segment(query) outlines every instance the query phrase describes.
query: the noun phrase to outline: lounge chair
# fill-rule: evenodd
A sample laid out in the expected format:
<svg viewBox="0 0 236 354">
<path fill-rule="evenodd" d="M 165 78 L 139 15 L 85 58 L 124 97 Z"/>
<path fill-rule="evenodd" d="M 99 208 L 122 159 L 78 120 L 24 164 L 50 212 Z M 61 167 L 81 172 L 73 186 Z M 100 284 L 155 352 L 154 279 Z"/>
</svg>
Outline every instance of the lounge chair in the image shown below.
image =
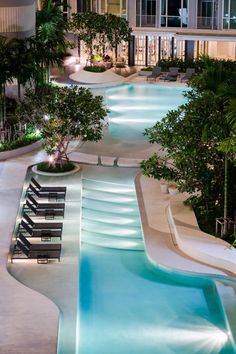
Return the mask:
<svg viewBox="0 0 236 354">
<path fill-rule="evenodd" d="M 53 230 L 54 229 L 62 230 L 63 226 L 63 224 L 62 222 L 58 222 L 52 223 L 48 222 L 38 223 L 40 222 L 35 223 L 30 217 L 28 214 L 24 213 L 23 215 L 23 219 L 25 219 L 25 220 L 34 230 L 39 229 L 48 229 Z"/>
<path fill-rule="evenodd" d="M 151 80 L 156 80 L 158 76 L 159 77 L 161 74 L 161 68 L 157 66 L 155 66 L 154 68 L 153 66 L 152 73 L 149 75 L 148 75 L 146 79 L 148 80 L 146 81 Z"/>
<path fill-rule="evenodd" d="M 167 74 L 160 77 L 160 80 L 169 81 L 176 81 L 179 74 L 179 68 L 175 67 L 171 67 L 170 66 L 169 71 Z"/>
<path fill-rule="evenodd" d="M 59 243 L 52 243 L 48 244 L 42 243 L 30 243 L 28 239 L 21 233 L 20 233 L 18 237 L 18 238 L 25 247 L 32 250 L 60 250 L 61 252 L 61 244 Z"/>
<path fill-rule="evenodd" d="M 26 234 L 27 236 L 25 237 L 35 237 L 41 238 L 42 241 L 47 240 L 52 241 L 50 240 L 54 237 L 59 237 L 61 240 L 62 236 L 62 230 L 58 229 L 60 230 L 40 229 L 34 229 L 28 224 L 23 220 L 21 220 L 18 230 L 25 235 Z"/>
<path fill-rule="evenodd" d="M 32 193 L 33 193 L 39 198 L 48 198 L 49 200 L 54 199 L 58 200 L 59 199 L 65 200 L 65 192 L 51 192 L 47 191 L 43 192 L 39 191 L 31 184 L 30 183 L 26 193 L 27 196 Z"/>
<path fill-rule="evenodd" d="M 37 259 L 37 263 L 49 263 L 47 262 L 51 259 L 58 259 L 59 263 L 60 262 L 61 250 L 49 249 L 45 249 L 38 250 L 40 249 L 35 250 L 28 248 L 22 243 L 18 240 L 17 241 L 16 246 L 27 258 L 32 259 Z M 14 259 L 12 256 L 12 260 Z"/>
<path fill-rule="evenodd" d="M 61 216 L 59 217 L 64 217 L 64 208 L 46 209 L 38 209 L 32 204 L 27 200 L 23 207 L 23 213 L 32 213 L 36 216 L 44 216 L 46 220 L 47 219 L 54 219 L 54 217 Z"/>
<path fill-rule="evenodd" d="M 187 68 L 186 71 L 185 75 L 181 78 L 181 82 L 188 82 L 195 74 L 195 68 Z"/>
<path fill-rule="evenodd" d="M 57 209 L 55 208 L 64 209 L 65 207 L 65 203 L 38 203 L 38 201 L 34 198 L 32 194 L 29 194 L 28 196 L 28 200 L 38 209 Z"/>
<path fill-rule="evenodd" d="M 43 192 L 65 192 L 66 194 L 66 187 L 64 186 L 41 186 L 37 180 L 33 177 L 31 178 L 31 182 L 40 193 L 40 191 Z"/>
</svg>

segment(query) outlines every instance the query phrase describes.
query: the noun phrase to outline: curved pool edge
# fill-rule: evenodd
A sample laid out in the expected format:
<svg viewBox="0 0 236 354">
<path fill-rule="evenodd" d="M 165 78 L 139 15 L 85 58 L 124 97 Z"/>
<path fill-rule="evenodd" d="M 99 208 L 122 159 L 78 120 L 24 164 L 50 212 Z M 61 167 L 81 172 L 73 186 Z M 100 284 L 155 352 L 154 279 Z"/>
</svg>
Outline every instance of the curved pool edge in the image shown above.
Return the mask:
<svg viewBox="0 0 236 354">
<path fill-rule="evenodd" d="M 186 263 L 178 263 L 180 259 L 176 259 L 176 262 L 170 262 L 173 256 L 173 251 L 179 255 L 179 239 L 177 241 L 170 228 L 169 231 L 169 235 L 167 232 L 164 236 L 169 238 L 169 247 L 165 246 L 165 251 L 168 256 L 165 260 L 165 262 L 158 256 L 163 256 L 163 240 L 162 236 L 163 231 L 161 232 L 150 227 L 148 217 L 145 210 L 144 197 L 145 191 L 143 191 L 140 181 L 142 175 L 140 172 L 135 179 L 135 185 L 140 213 L 141 222 L 143 230 L 144 244 L 146 256 L 151 267 L 155 269 L 162 269 L 172 277 L 176 274 L 195 278 L 200 277 L 211 280 L 214 287 L 216 296 L 218 300 L 220 311 L 224 320 L 224 325 L 233 348 L 235 348 L 236 342 L 236 322 L 233 315 L 233 309 L 236 308 L 236 280 L 234 274 L 226 272 L 222 273 L 219 267 L 212 268 L 213 266 L 206 268 L 202 260 L 198 261 L 201 263 L 196 263 L 196 258 L 190 258 L 186 251 L 180 255 L 185 262 Z M 170 208 L 171 200 L 173 204 L 174 198 L 170 198 L 164 195 L 164 209 L 163 216 L 168 220 L 167 210 Z M 198 267 L 198 269 L 189 269 L 189 262 L 194 262 Z M 155 183 L 158 191 L 159 197 L 161 196 L 159 183 Z M 154 245 L 153 243 L 152 235 L 154 235 L 156 241 Z M 157 195 L 151 188 L 151 195 Z M 196 221 L 194 214 L 192 219 Z M 171 227 L 168 219 L 169 228 Z M 158 246 L 158 239 L 160 243 Z"/>
<path fill-rule="evenodd" d="M 145 178 L 140 172 L 136 177 L 135 184 L 144 236 L 144 241 L 147 253 L 151 260 L 156 264 L 165 268 L 183 272 L 218 276 L 218 275 L 235 278 L 233 273 L 226 269 L 218 265 L 217 267 L 207 263 L 207 259 L 203 264 L 203 260 L 188 254 L 181 249 L 174 236 L 168 220 L 167 211 L 172 199 L 168 194 L 162 194 L 160 191 L 159 181 L 148 178 L 145 182 L 146 176 Z M 161 223 L 157 226 L 158 221 Z"/>
</svg>

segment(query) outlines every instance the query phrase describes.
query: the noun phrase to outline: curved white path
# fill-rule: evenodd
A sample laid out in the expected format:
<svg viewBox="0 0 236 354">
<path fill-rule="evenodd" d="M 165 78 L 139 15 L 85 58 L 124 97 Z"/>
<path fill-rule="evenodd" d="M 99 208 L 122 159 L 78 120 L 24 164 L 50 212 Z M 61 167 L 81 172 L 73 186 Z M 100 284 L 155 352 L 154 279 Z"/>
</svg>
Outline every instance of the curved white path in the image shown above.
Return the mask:
<svg viewBox="0 0 236 354">
<path fill-rule="evenodd" d="M 114 85 L 121 84 L 126 81 L 125 80 L 122 76 L 116 74 L 111 70 L 106 70 L 105 72 L 99 73 L 93 73 L 86 71 L 82 69 L 70 75 L 69 76 L 70 79 L 79 83 L 84 84 L 92 85 L 93 84 L 103 84 L 101 85 L 110 84 Z"/>
</svg>

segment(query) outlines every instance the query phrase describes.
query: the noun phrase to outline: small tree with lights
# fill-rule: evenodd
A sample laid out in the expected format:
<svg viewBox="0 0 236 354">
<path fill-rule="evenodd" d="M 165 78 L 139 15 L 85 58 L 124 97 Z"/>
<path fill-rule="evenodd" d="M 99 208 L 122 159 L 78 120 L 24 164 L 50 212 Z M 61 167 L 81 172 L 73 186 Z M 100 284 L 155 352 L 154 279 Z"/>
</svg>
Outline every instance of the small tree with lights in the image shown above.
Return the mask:
<svg viewBox="0 0 236 354">
<path fill-rule="evenodd" d="M 45 139 L 44 148 L 47 153 L 50 157 L 50 162 L 55 166 L 61 166 L 69 161 L 67 153 L 69 143 L 73 138 L 77 138 L 81 141 L 97 141 L 101 139 L 107 111 L 103 104 L 103 96 L 93 96 L 89 89 L 74 87 L 59 87 L 48 85 L 39 89 L 36 94 L 32 89 L 27 91 L 23 100 L 18 103 L 17 112 L 18 118 L 24 123 L 29 123 L 41 131 L 42 135 Z"/>
</svg>

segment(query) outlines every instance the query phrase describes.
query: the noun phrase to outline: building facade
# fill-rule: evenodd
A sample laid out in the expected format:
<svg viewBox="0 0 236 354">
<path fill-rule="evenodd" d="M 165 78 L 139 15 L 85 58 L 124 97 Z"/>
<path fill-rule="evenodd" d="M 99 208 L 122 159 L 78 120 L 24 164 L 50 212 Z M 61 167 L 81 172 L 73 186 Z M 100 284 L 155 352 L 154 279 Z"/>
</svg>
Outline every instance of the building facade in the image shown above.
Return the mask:
<svg viewBox="0 0 236 354">
<path fill-rule="evenodd" d="M 35 0 L 0 0 L 0 34 L 9 38 L 23 38 L 31 36 L 35 33 L 35 10 L 36 6 L 35 4 Z"/>
<path fill-rule="evenodd" d="M 236 0 L 69 0 L 70 12 L 83 12 L 88 10 L 103 13 L 109 12 L 126 18 L 133 30 L 133 36 L 130 45 L 122 44 L 118 50 L 119 56 L 126 57 L 131 65 L 154 65 L 159 59 L 176 58 L 196 58 L 203 54 L 220 59 L 236 60 Z"/>
</svg>

